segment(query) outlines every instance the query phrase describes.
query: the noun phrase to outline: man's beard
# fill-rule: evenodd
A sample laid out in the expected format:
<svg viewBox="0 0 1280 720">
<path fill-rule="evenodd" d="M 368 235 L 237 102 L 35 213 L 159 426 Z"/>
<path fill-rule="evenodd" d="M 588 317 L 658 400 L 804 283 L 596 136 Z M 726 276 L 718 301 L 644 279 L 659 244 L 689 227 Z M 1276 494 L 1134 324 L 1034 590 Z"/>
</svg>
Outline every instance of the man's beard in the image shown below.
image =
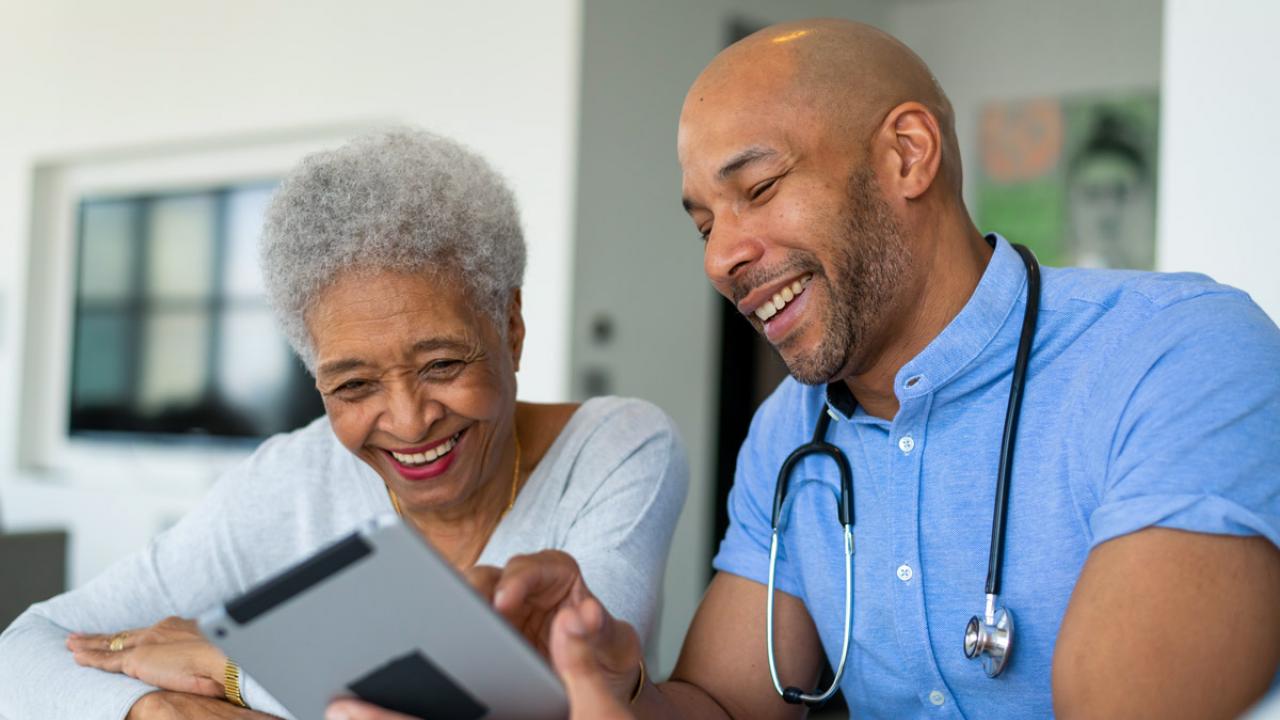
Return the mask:
<svg viewBox="0 0 1280 720">
<path fill-rule="evenodd" d="M 882 324 L 886 313 L 891 310 L 894 293 L 907 273 L 911 260 L 902 229 L 887 203 L 881 197 L 877 180 L 869 168 L 862 168 L 850 178 L 842 221 L 833 240 L 834 251 L 829 276 L 819 267 L 815 267 L 814 282 L 822 277 L 829 299 L 819 320 L 823 334 L 816 348 L 807 353 L 788 352 L 788 346 L 798 342 L 795 335 L 778 349 L 791 374 L 801 383 L 813 385 L 829 383 L 845 368 L 855 368 L 867 361 L 869 348 L 864 346 L 868 339 Z"/>
</svg>

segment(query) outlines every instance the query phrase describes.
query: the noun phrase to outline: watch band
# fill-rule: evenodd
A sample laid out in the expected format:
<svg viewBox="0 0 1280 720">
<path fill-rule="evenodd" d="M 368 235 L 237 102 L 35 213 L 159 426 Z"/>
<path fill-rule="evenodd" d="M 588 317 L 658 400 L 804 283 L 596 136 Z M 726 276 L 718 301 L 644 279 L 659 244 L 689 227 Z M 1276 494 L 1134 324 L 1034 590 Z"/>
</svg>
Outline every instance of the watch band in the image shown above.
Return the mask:
<svg viewBox="0 0 1280 720">
<path fill-rule="evenodd" d="M 239 665 L 229 658 L 227 658 L 224 668 L 224 693 L 227 700 L 233 704 L 242 707 L 247 707 L 242 695 L 240 683 L 241 675 Z"/>
</svg>

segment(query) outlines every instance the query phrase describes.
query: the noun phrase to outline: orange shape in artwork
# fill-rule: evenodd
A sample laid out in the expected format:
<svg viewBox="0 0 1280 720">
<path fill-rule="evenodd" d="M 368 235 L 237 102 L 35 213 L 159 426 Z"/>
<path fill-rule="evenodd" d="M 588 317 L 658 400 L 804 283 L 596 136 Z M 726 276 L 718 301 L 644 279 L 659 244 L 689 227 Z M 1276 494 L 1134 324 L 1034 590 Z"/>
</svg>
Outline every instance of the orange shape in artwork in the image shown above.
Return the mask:
<svg viewBox="0 0 1280 720">
<path fill-rule="evenodd" d="M 983 165 L 987 176 L 995 182 L 1008 183 L 1031 180 L 1044 176 L 1055 167 L 1061 155 L 1064 135 L 1064 121 L 1062 107 L 1058 101 L 1046 99 L 1027 102 L 989 105 L 984 111 L 981 124 Z"/>
</svg>

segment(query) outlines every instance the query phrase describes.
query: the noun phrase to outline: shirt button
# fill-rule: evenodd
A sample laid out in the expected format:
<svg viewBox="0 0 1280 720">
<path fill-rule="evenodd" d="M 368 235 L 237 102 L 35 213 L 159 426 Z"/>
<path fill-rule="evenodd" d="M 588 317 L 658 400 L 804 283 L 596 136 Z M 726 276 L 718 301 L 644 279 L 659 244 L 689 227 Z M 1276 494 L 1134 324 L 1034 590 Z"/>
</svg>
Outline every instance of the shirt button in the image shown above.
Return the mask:
<svg viewBox="0 0 1280 720">
<path fill-rule="evenodd" d="M 913 570 L 908 564 L 903 564 L 898 567 L 896 572 L 897 576 L 901 581 L 906 582 L 911 580 L 913 576 Z"/>
<path fill-rule="evenodd" d="M 913 449 L 915 445 L 914 440 L 910 434 L 901 437 L 898 442 L 899 449 L 905 454 L 909 454 Z"/>
<path fill-rule="evenodd" d="M 929 695 L 929 700 L 933 705 L 938 706 L 944 705 L 945 697 L 943 693 L 937 690 L 932 690 Z"/>
</svg>

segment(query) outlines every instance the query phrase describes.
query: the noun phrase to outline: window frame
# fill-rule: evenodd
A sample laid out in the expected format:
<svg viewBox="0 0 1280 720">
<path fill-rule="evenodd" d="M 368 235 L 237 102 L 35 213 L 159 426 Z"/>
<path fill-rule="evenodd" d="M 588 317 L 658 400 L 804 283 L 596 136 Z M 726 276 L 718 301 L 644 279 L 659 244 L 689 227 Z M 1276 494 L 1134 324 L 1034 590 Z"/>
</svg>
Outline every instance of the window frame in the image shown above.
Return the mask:
<svg viewBox="0 0 1280 720">
<path fill-rule="evenodd" d="M 362 126 L 240 141 L 190 143 L 135 152 L 100 153 L 39 163 L 34 169 L 21 387 L 19 402 L 18 468 L 22 473 L 77 487 L 123 489 L 185 495 L 203 490 L 220 473 L 249 455 L 255 443 L 233 441 L 199 443 L 175 442 L 169 437 L 127 433 L 108 438 L 70 433 L 71 387 L 77 293 L 78 215 L 81 199 L 204 191 L 218 187 L 278 181 L 308 153 L 342 144 L 368 128 Z"/>
</svg>

